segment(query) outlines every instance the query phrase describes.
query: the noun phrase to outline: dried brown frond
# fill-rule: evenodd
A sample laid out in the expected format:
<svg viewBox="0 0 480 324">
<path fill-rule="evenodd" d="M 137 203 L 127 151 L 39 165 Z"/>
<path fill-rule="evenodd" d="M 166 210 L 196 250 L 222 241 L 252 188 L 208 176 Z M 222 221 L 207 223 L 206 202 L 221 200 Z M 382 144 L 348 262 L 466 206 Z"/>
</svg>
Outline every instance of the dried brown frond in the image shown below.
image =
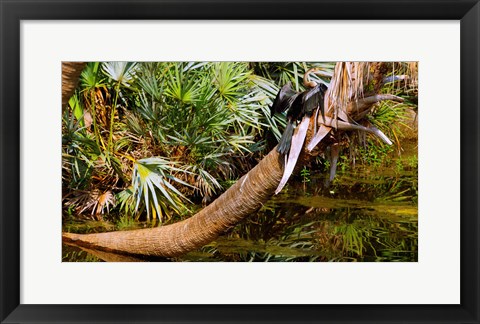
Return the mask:
<svg viewBox="0 0 480 324">
<path fill-rule="evenodd" d="M 114 194 L 109 190 L 103 193 L 98 189 L 94 189 L 89 191 L 77 191 L 72 198 L 68 198 L 65 204 L 67 207 L 71 206 L 75 206 L 75 210 L 79 216 L 80 215 L 87 211 L 90 211 L 90 215 L 97 220 L 101 220 L 104 213 L 105 215 L 105 208 L 108 214 L 109 212 L 110 206 L 114 206 L 116 202 Z"/>
<path fill-rule="evenodd" d="M 409 83 L 409 85 L 412 87 L 417 87 L 418 85 L 418 62 L 408 62 Z"/>
<path fill-rule="evenodd" d="M 356 100 L 363 97 L 363 92 L 365 81 L 367 81 L 368 83 L 370 66 L 368 62 L 338 62 L 335 67 L 334 76 L 333 76 L 328 90 L 326 94 L 325 103 L 327 116 L 332 116 L 336 119 L 340 116 L 347 114 L 346 108 L 349 102 Z"/>
<path fill-rule="evenodd" d="M 101 86 L 103 87 L 96 88 L 90 91 L 84 91 L 84 99 L 85 105 L 88 111 L 92 114 L 92 118 L 96 118 L 96 122 L 100 125 L 98 126 L 107 127 L 108 125 L 108 117 L 112 108 L 110 103 L 111 99 L 111 95 L 109 94 L 108 90 L 105 86 Z M 92 103 L 92 99 L 95 101 Z M 95 111 L 92 110 L 95 108 Z"/>
<path fill-rule="evenodd" d="M 98 196 L 98 197 L 97 201 L 92 211 L 92 215 L 94 213 L 98 215 L 99 214 L 104 214 L 105 207 L 108 214 L 110 206 L 114 206 L 115 204 L 115 195 L 109 190 Z"/>
</svg>

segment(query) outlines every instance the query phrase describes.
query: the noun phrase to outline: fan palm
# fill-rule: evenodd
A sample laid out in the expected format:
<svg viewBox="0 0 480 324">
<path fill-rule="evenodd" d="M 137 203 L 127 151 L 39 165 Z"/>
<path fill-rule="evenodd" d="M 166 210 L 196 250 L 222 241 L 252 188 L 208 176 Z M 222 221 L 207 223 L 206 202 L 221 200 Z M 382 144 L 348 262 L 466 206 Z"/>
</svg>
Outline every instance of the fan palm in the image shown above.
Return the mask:
<svg viewBox="0 0 480 324">
<path fill-rule="evenodd" d="M 147 220 L 150 220 L 150 212 L 152 212 L 154 218 L 158 218 L 160 222 L 164 221 L 164 216 L 170 218 L 170 208 L 178 212 L 187 207 L 181 202 L 189 200 L 177 189 L 169 182 L 175 182 L 185 186 L 189 186 L 187 183 L 172 175 L 173 172 L 180 172 L 184 173 L 185 171 L 175 167 L 173 163 L 162 158 L 156 158 L 147 158 L 136 161 L 134 165 L 132 177 L 133 194 L 136 198 L 135 211 L 139 211 L 139 207 L 143 206 L 147 212 Z"/>
</svg>

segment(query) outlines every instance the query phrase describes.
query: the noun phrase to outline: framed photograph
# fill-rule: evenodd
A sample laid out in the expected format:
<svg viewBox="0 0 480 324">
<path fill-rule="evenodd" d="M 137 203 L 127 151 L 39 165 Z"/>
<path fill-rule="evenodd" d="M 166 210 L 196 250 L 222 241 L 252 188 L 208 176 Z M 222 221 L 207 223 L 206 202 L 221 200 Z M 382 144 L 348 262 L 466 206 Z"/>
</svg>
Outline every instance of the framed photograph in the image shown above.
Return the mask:
<svg viewBox="0 0 480 324">
<path fill-rule="evenodd" d="M 480 6 L 477 1 L 381 2 L 366 1 L 348 2 L 310 1 L 299 2 L 148 1 L 0 1 L 1 19 L 1 192 L 1 323 L 79 322 L 127 322 L 190 323 L 231 322 L 345 323 L 422 322 L 480 323 L 479 304 L 478 142 Z"/>
</svg>

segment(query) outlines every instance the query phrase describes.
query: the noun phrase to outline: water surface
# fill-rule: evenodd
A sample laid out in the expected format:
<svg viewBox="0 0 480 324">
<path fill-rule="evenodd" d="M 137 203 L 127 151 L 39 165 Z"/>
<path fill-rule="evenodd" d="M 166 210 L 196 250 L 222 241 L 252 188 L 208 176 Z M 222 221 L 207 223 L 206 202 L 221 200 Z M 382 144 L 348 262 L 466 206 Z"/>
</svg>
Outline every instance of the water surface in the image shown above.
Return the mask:
<svg viewBox="0 0 480 324">
<path fill-rule="evenodd" d="M 418 258 L 418 236 L 417 175 L 416 168 L 401 167 L 397 166 L 389 168 L 359 167 L 347 172 L 339 171 L 333 183 L 327 186 L 325 182 L 325 175 L 310 176 L 306 177 L 298 176 L 290 180 L 288 186 L 278 195 L 273 197 L 256 213 L 211 243 L 180 258 L 166 259 L 159 261 L 263 261 L 392 261 L 415 262 Z M 74 247 L 63 246 L 63 261 L 102 261 L 98 257 Z M 94 225 L 90 224 L 90 231 L 107 231 L 113 229 L 113 225 L 106 223 Z M 139 223 L 136 227 L 156 226 L 155 224 Z M 146 261 L 133 259 L 132 261 Z"/>
</svg>

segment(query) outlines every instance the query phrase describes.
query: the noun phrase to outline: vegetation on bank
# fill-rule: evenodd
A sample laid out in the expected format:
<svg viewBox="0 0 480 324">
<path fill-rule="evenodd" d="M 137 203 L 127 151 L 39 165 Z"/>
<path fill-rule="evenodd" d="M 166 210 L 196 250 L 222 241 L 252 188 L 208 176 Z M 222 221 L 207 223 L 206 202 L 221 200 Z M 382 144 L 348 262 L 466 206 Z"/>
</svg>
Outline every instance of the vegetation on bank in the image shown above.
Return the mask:
<svg viewBox="0 0 480 324">
<path fill-rule="evenodd" d="M 90 62 L 82 73 L 80 83 L 63 114 L 62 133 L 62 165 L 63 213 L 65 218 L 90 218 L 98 220 L 108 219 L 114 221 L 118 229 L 131 227 L 133 219 L 170 222 L 190 216 L 202 204 L 207 204 L 256 164 L 259 159 L 275 146 L 282 133 L 285 123 L 283 116 L 271 116 L 269 107 L 280 87 L 290 80 L 297 91 L 302 89 L 302 79 L 306 69 L 319 66 L 321 72 L 314 80 L 328 84 L 334 72 L 335 63 L 168 62 Z M 406 99 L 404 103 L 380 102 L 370 117 L 370 122 L 395 141 L 395 147 L 386 146 L 373 137 L 356 132 L 341 142 L 342 151 L 339 168 L 346 169 L 358 164 L 383 164 L 393 154 L 401 153 L 402 128 L 410 109 L 416 110 L 416 80 L 386 83 L 382 92 L 398 95 Z M 392 63 L 391 75 L 402 75 L 417 67 L 407 63 Z M 329 166 L 327 151 L 313 162 L 326 170 Z M 310 173 L 305 169 L 301 175 L 304 186 L 309 180 Z"/>
</svg>

